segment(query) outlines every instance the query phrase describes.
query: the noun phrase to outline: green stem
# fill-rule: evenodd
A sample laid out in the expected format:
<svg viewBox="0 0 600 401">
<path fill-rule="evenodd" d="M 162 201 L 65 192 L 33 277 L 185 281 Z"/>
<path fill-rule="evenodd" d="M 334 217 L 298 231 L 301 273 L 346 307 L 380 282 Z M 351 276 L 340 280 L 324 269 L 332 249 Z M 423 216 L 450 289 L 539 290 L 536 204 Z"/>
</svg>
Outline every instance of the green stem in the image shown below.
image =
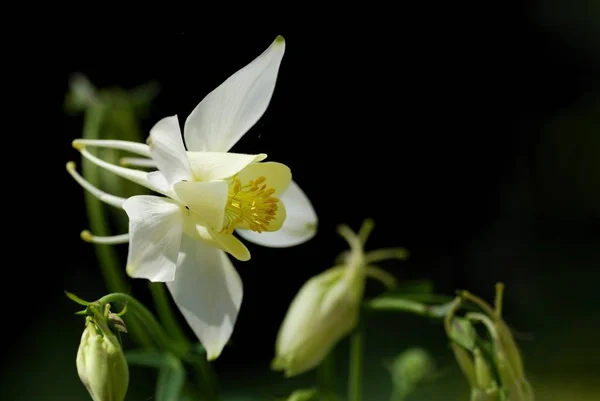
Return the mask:
<svg viewBox="0 0 600 401">
<path fill-rule="evenodd" d="M 95 251 L 100 269 L 109 292 L 116 292 L 129 293 L 126 279 L 120 265 L 118 256 L 114 249 L 110 245 L 94 244 Z M 110 235 L 107 223 L 107 217 L 104 212 L 104 206 L 101 201 L 86 191 L 85 196 L 86 209 L 91 232 L 99 236 L 106 236 Z M 83 131 L 83 137 L 89 139 L 96 139 L 100 138 L 100 130 L 104 114 L 104 107 L 100 104 L 95 104 L 88 107 L 85 112 Z M 98 167 L 85 158 L 82 163 L 82 176 L 93 185 L 98 187 L 100 180 L 100 172 Z M 132 322 L 128 330 L 131 336 L 136 343 L 143 347 L 148 347 L 152 344 L 149 338 L 136 322 Z"/>
<path fill-rule="evenodd" d="M 426 317 L 442 319 L 447 315 L 452 303 L 446 303 L 438 305 L 429 305 L 408 299 L 398 298 L 377 298 L 365 303 L 365 308 L 368 310 L 380 310 L 385 311 L 385 310 L 411 313 Z"/>
<path fill-rule="evenodd" d="M 190 343 L 178 323 L 173 312 L 166 293 L 164 284 L 157 282 L 149 284 L 151 292 L 158 316 L 169 335 L 178 341 L 188 344 Z"/>
<path fill-rule="evenodd" d="M 205 358 L 201 360 L 196 360 L 191 363 L 196 373 L 195 378 L 196 383 L 202 394 L 205 401 L 214 401 L 219 399 L 218 396 L 219 391 L 215 373 L 208 361 Z"/>
<path fill-rule="evenodd" d="M 496 286 L 495 308 L 496 313 L 499 319 L 503 318 L 502 317 L 503 294 L 504 290 L 504 284 L 502 283 L 497 283 Z"/>
<path fill-rule="evenodd" d="M 325 400 L 330 401 L 336 400 L 335 379 L 335 349 L 332 349 L 318 367 L 317 370 L 317 381 L 320 392 Z"/>
<path fill-rule="evenodd" d="M 349 401 L 362 401 L 362 377 L 364 337 L 364 324 L 361 317 L 357 326 L 351 336 L 350 341 L 350 355 L 349 370 L 348 397 Z"/>
<path fill-rule="evenodd" d="M 496 310 L 489 305 L 489 304 L 479 297 L 467 291 L 463 291 L 459 294 L 463 299 L 467 300 L 475 304 L 481 308 L 486 314 L 493 318 L 494 322 L 500 320 L 499 316 L 497 315 Z"/>
<path fill-rule="evenodd" d="M 119 262 L 116 254 L 110 246 L 95 244 L 95 248 L 102 273 L 109 291 L 112 292 L 128 292 L 128 288 L 125 283 L 125 278 L 123 273 L 118 267 Z M 86 191 L 85 194 L 86 208 L 91 232 L 99 236 L 105 236 L 109 235 L 109 230 L 106 224 L 106 217 L 104 213 L 104 206 L 101 201 Z M 83 130 L 83 137 L 87 139 L 96 139 L 100 138 L 100 129 L 104 114 L 104 108 L 100 105 L 93 105 L 86 109 Z M 86 180 L 90 182 L 93 186 L 98 186 L 100 181 L 100 173 L 99 168 L 86 159 L 82 159 L 82 174 Z"/>
</svg>

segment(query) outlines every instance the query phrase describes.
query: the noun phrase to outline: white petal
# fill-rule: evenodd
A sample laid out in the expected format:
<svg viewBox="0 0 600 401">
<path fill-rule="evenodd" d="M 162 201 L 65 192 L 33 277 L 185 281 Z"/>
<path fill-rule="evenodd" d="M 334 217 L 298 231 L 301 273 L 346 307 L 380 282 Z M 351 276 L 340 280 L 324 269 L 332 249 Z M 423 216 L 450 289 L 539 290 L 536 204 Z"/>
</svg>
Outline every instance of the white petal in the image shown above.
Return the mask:
<svg viewBox="0 0 600 401">
<path fill-rule="evenodd" d="M 273 94 L 280 65 L 285 49 L 285 41 L 280 35 L 260 56 L 228 78 L 228 79 L 206 96 L 187 118 L 184 129 L 185 141 L 189 151 L 198 151 L 227 152 L 262 116 L 266 110 Z"/>
<path fill-rule="evenodd" d="M 194 221 L 198 224 L 205 226 L 217 231 L 222 230 L 226 203 L 228 196 L 228 184 L 224 181 L 194 182 L 183 181 L 176 183 L 173 187 L 175 193 L 181 202 L 189 209 L 188 212 L 194 214 Z"/>
<path fill-rule="evenodd" d="M 318 219 L 310 201 L 304 193 L 293 180 L 289 187 L 279 198 L 285 206 L 287 216 L 283 225 L 278 231 L 257 233 L 249 230 L 237 230 L 238 234 L 243 238 L 254 243 L 265 246 L 276 248 L 289 247 L 301 244 L 311 239 L 316 233 L 317 229 Z"/>
<path fill-rule="evenodd" d="M 181 244 L 183 225 L 183 212 L 181 206 L 168 198 L 146 195 L 132 196 L 124 203 L 123 207 L 129 218 L 129 231 L 130 239 L 127 263 L 127 273 L 133 278 L 145 278 L 154 282 L 172 281 L 175 276 L 175 271 L 177 264 L 177 259 Z"/>
<path fill-rule="evenodd" d="M 260 154 L 254 155 L 233 153 L 217 152 L 188 152 L 188 156 L 192 171 L 198 180 L 203 181 L 219 180 L 233 176 L 250 164 L 254 162 L 260 162 L 268 156 L 265 154 Z"/>
<path fill-rule="evenodd" d="M 206 245 L 187 236 L 184 236 L 175 279 L 176 280 L 166 283 L 176 304 L 192 329 L 206 350 L 208 360 L 214 360 L 219 356 L 231 335 L 240 309 L 243 295 L 242 281 L 226 254 L 222 251 Z"/>
<path fill-rule="evenodd" d="M 159 171 L 153 171 L 147 173 L 147 179 L 150 185 L 154 187 L 157 192 L 164 194 L 174 199 L 174 192 L 172 188 L 168 183 L 164 175 Z"/>
<path fill-rule="evenodd" d="M 177 182 L 184 180 L 189 180 L 192 176 L 190 166 L 183 142 L 177 115 L 161 119 L 150 131 L 150 135 L 148 139 L 148 143 L 152 157 L 160 171 L 167 181 L 168 185 L 172 185 Z"/>
</svg>

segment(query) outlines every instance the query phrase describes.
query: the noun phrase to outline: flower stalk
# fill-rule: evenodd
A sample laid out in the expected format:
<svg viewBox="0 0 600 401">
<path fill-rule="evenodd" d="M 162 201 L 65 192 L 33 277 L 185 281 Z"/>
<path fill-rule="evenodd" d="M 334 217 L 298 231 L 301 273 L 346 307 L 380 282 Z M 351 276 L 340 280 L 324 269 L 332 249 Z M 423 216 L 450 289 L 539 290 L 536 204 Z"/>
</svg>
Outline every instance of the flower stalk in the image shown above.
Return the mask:
<svg viewBox="0 0 600 401">
<path fill-rule="evenodd" d="M 325 358 L 317 368 L 317 381 L 320 394 L 325 401 L 335 401 L 336 397 L 335 382 L 336 382 L 335 373 L 335 349 L 333 349 Z"/>
<path fill-rule="evenodd" d="M 351 335 L 350 342 L 350 357 L 349 370 L 348 397 L 349 401 L 362 401 L 363 388 L 362 383 L 363 379 L 364 339 L 364 323 L 362 318 L 359 318 L 359 323 Z"/>
</svg>

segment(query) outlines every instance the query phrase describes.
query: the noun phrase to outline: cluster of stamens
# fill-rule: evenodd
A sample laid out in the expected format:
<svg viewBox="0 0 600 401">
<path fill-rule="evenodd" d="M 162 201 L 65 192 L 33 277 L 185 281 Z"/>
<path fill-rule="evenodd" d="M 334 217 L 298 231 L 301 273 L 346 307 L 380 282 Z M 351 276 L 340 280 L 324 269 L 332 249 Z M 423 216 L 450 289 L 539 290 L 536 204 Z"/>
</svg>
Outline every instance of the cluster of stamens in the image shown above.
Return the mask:
<svg viewBox="0 0 600 401">
<path fill-rule="evenodd" d="M 268 230 L 269 223 L 275 218 L 278 208 L 278 203 L 279 199 L 273 195 L 275 191 L 273 188 L 268 188 L 265 183 L 266 178 L 263 175 L 243 186 L 238 178 L 234 178 L 232 183 L 229 188 L 229 194 L 225 212 L 225 216 L 226 222 L 222 231 L 226 233 L 231 234 L 235 228 L 239 226 L 244 222 L 243 227 L 260 233 Z"/>
</svg>

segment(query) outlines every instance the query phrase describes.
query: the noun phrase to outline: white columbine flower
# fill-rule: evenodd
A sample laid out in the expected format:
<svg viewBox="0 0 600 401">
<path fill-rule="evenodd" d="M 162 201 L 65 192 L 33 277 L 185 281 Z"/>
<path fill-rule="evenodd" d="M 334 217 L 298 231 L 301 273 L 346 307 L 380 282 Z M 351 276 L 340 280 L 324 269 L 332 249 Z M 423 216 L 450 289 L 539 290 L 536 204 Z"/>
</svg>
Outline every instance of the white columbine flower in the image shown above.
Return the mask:
<svg viewBox="0 0 600 401">
<path fill-rule="evenodd" d="M 206 349 L 209 360 L 218 357 L 231 334 L 241 305 L 243 292 L 241 280 L 225 252 L 243 262 L 251 257 L 245 245 L 233 235 L 234 231 L 247 240 L 264 246 L 285 247 L 297 245 L 311 239 L 316 231 L 317 217 L 308 198 L 291 179 L 290 169 L 281 163 L 265 162 L 266 154 L 255 155 L 228 153 L 231 148 L 264 114 L 272 96 L 285 47 L 284 39 L 280 36 L 259 57 L 233 75 L 205 97 L 186 119 L 184 129 L 185 147 L 176 115 L 162 119 L 151 129 L 147 144 L 115 140 L 75 140 L 73 144 L 85 158 L 99 166 L 156 192 L 164 196 L 140 195 L 125 199 L 104 192 L 84 180 L 76 171 L 72 162 L 67 165 L 68 171 L 83 187 L 108 204 L 124 209 L 129 218 L 129 233 L 110 237 L 96 237 L 87 232 L 81 233 L 85 240 L 98 243 L 130 243 L 126 270 L 131 277 L 166 283 L 178 307 Z M 131 152 L 145 157 L 124 159 L 127 165 L 140 167 L 156 167 L 157 171 L 150 172 L 113 165 L 91 154 L 87 147 L 107 147 Z"/>
</svg>

